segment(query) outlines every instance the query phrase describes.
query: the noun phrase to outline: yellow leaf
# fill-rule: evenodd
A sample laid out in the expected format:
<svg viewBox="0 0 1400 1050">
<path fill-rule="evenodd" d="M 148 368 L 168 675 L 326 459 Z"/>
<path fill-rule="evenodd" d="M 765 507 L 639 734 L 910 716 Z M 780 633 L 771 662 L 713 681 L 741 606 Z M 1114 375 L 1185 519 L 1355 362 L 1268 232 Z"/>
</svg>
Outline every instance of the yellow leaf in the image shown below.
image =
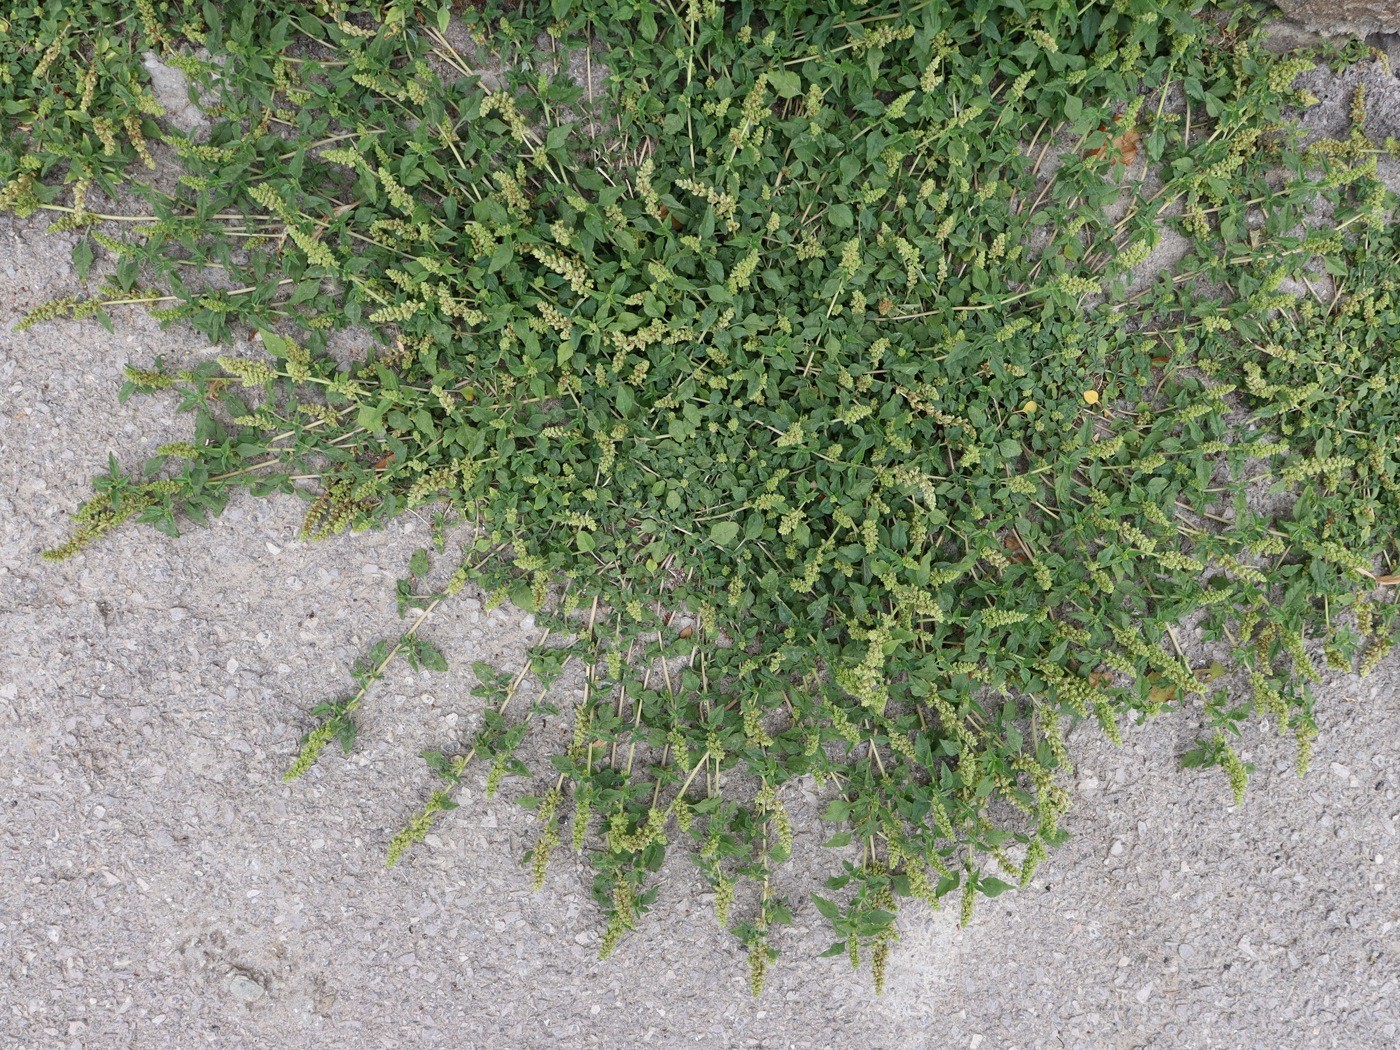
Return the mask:
<svg viewBox="0 0 1400 1050">
<path fill-rule="evenodd" d="M 1168 704 L 1177 701 L 1178 693 L 1176 685 L 1164 682 L 1160 673 L 1153 672 L 1148 675 L 1149 682 L 1156 683 L 1151 686 L 1148 693 L 1148 702 L 1152 704 Z"/>
<path fill-rule="evenodd" d="M 1167 704 L 1175 701 L 1177 697 L 1177 690 L 1175 685 L 1161 685 L 1152 687 L 1148 694 L 1148 702 L 1154 704 Z"/>
<path fill-rule="evenodd" d="M 1195 673 L 1197 678 L 1204 683 L 1208 683 L 1214 681 L 1227 673 L 1227 669 L 1217 661 L 1211 663 L 1208 667 L 1196 669 Z"/>
</svg>

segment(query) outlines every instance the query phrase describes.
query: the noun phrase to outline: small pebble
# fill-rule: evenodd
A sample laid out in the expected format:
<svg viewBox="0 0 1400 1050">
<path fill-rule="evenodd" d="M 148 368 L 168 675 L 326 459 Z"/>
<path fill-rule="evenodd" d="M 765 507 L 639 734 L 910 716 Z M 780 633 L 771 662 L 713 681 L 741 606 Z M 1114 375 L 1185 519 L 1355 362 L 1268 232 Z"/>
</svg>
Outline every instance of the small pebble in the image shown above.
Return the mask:
<svg viewBox="0 0 1400 1050">
<path fill-rule="evenodd" d="M 236 974 L 228 981 L 228 990 L 235 999 L 245 1003 L 252 1003 L 260 999 L 265 993 L 263 987 L 252 979 L 242 974 Z"/>
</svg>

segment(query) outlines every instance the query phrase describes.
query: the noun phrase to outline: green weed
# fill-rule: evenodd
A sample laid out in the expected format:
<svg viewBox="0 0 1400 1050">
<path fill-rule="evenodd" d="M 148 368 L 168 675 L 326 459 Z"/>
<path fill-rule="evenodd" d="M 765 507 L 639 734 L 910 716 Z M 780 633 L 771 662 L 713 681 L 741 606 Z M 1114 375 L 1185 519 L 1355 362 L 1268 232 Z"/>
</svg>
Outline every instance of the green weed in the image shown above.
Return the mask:
<svg viewBox="0 0 1400 1050">
<path fill-rule="evenodd" d="M 195 417 L 192 440 L 99 481 L 62 556 L 131 519 L 168 531 L 219 512 L 234 489 L 304 496 L 308 538 L 373 527 L 418 505 L 475 526 L 444 590 L 426 589 L 427 551 L 397 591 L 412 628 L 368 653 L 350 697 L 321 707 L 289 776 L 305 772 L 329 742 L 354 743 L 354 712 L 393 658 L 444 666 L 420 631 L 436 606 L 467 586 L 535 611 L 550 637 L 513 673 L 480 666 L 481 725 L 454 753 L 426 755 L 441 784 L 389 849 L 392 864 L 424 836 L 474 759 L 486 764 L 490 791 L 509 774 L 533 778 L 540 837 L 528 856 L 538 883 L 565 842 L 590 856 L 607 955 L 650 908 L 666 849 L 689 839 L 722 923 L 746 945 L 756 994 L 795 905 L 776 894 L 772 871 L 792 853 L 791 785 L 807 776 L 826 788 L 835 874 L 815 902 L 842 953 L 882 984 L 901 899 L 974 901 L 1026 882 L 1063 831 L 1068 727 L 1093 718 L 1116 740 L 1122 722 L 1189 705 L 1205 729 L 1188 763 L 1222 765 L 1239 796 L 1248 771 L 1230 743 L 1253 710 L 1298 738 L 1302 765 L 1314 733 L 1312 641 L 1335 667 L 1374 666 L 1394 638 L 1400 535 L 1400 239 L 1370 141 L 1359 96 L 1349 139 L 1300 143 L 1294 80 L 1322 56 L 1275 56 L 1257 45 L 1257 12 L 1204 10 L 1192 0 L 964 0 L 955 4 L 832 0 L 563 0 L 450 7 L 412 2 L 97 3 L 88 18 L 53 0 L 12 8 L 0 33 L 0 205 L 82 233 L 73 261 L 100 289 L 41 309 L 30 322 L 142 303 L 217 340 L 257 330 L 266 355 L 183 371 L 133 370 L 122 394 L 158 392 Z M 162 125 L 139 60 L 148 49 L 181 66 L 209 99 L 210 132 L 196 142 Z M 534 770 L 518 751 L 570 664 L 586 681 L 568 747 Z M 347 370 L 325 350 L 331 333 L 368 325 L 378 348 Z M 1193 667 L 1174 630 L 1190 616 L 1231 662 Z M 1183 236 L 1184 257 L 1159 273 L 1145 265 L 1168 234 Z M 179 159 L 166 178 L 152 150 Z"/>
</svg>

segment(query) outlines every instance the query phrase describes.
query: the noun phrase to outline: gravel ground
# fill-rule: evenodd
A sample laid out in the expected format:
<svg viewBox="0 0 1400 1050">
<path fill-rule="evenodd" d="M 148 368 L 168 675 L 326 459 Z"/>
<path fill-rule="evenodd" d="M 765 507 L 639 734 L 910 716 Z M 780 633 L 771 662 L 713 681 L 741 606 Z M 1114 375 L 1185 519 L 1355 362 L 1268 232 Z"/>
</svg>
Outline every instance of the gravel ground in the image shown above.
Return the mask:
<svg viewBox="0 0 1400 1050">
<path fill-rule="evenodd" d="M 849 976 L 845 961 L 814 958 L 827 944 L 813 907 L 800 905 L 763 999 L 749 999 L 742 956 L 718 928 L 684 857 L 673 859 L 659 906 L 607 964 L 596 960 L 599 927 L 580 864 L 561 857 L 536 895 L 518 861 L 531 840 L 532 818 L 503 796 L 487 802 L 479 777 L 425 845 L 392 872 L 382 866 L 384 844 L 431 788 L 418 750 L 459 741 L 480 713 L 467 667 L 478 658 L 513 667 L 539 634 L 528 617 L 462 600 L 435 617 L 432 632 L 455 666 L 448 674 L 392 672 L 363 710 L 361 741 L 349 759 L 326 758 L 296 786 L 279 783 L 313 703 L 341 692 L 362 648 L 397 629 L 392 584 L 428 531 L 425 520 L 314 545 L 297 541 L 298 501 L 238 499 L 218 523 L 176 539 L 128 529 L 60 566 L 39 563 L 112 451 L 129 463 L 188 431 L 162 398 L 115 401 L 123 365 L 192 361 L 213 353 L 200 337 L 125 311 L 113 336 L 94 322 L 47 324 L 17 335 L 12 323 L 42 300 L 78 290 L 66 235 L 45 235 L 42 222 L 0 219 L 0 767 L 0 1045 L 21 1047 L 304 1046 L 314 1039 L 338 1047 L 762 1046 L 767 1047 L 1385 1047 L 1400 1041 L 1400 920 L 1395 903 L 1400 799 L 1400 659 L 1363 681 L 1331 674 L 1323 684 L 1314 771 L 1297 779 L 1289 742 L 1253 729 L 1244 750 L 1259 769 L 1244 807 L 1232 808 L 1224 775 L 1177 768 L 1198 729 L 1187 712 L 1129 731 L 1120 750 L 1086 728 L 1070 741 L 1078 766 L 1070 844 L 1052 854 L 1029 889 L 984 903 L 965 931 L 947 914 L 905 914 L 884 998 Z M 794 804 L 799 837 L 816 837 L 814 799 Z M 814 886 L 821 870 L 793 872 L 792 893 Z"/>
</svg>

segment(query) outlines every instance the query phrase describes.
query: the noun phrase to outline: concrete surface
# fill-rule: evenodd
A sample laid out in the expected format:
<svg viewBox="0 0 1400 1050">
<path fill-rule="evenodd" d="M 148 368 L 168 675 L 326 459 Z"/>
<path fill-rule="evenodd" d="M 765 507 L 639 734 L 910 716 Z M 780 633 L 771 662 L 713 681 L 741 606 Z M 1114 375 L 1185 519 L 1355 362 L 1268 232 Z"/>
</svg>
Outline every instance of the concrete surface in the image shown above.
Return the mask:
<svg viewBox="0 0 1400 1050">
<path fill-rule="evenodd" d="M 1400 29 L 1400 0 L 1274 0 L 1278 7 L 1290 17 L 1307 26 L 1330 34 L 1343 35 L 1365 34 L 1379 30 L 1394 32 Z"/>
<path fill-rule="evenodd" d="M 477 724 L 468 666 L 476 658 L 514 667 L 538 632 L 517 613 L 458 601 L 431 628 L 455 669 L 444 676 L 397 668 L 363 708 L 361 743 L 348 759 L 330 755 L 300 784 L 279 783 L 313 704 L 346 689 L 349 666 L 365 646 L 397 629 L 391 583 L 428 530 L 409 518 L 382 533 L 301 544 L 297 500 L 237 500 L 215 526 L 174 539 L 133 527 L 57 567 L 38 562 L 113 451 L 130 464 L 189 431 L 164 398 L 115 399 L 125 363 L 191 362 L 213 352 L 199 336 L 124 310 L 115 336 L 93 322 L 47 324 L 17 335 L 11 326 L 27 308 L 79 288 L 68 261 L 72 238 L 0 215 L 0 1047 L 671 1047 L 1388 1047 L 1400 1043 L 1400 925 L 1395 892 L 1400 856 L 1400 658 L 1364 682 L 1332 674 L 1322 685 L 1314 772 L 1294 777 L 1292 745 L 1255 726 L 1242 749 L 1258 767 L 1246 805 L 1233 809 L 1224 775 L 1177 768 L 1198 731 L 1189 711 L 1128 732 L 1120 750 L 1089 726 L 1075 733 L 1074 841 L 1051 855 L 1030 889 L 981 904 L 970 928 L 912 908 L 903 916 L 887 994 L 878 1000 L 842 959 L 815 959 L 828 942 L 814 909 L 803 900 L 761 1001 L 748 998 L 744 964 L 731 938 L 719 931 L 684 854 L 672 857 L 659 906 L 607 964 L 596 960 L 599 927 L 583 865 L 561 853 L 538 896 L 519 864 L 534 820 L 509 800 L 530 787 L 513 781 L 488 803 L 479 774 L 427 843 L 391 872 L 382 866 L 384 844 L 431 788 L 419 749 L 452 746 Z M 793 800 L 799 838 L 816 839 L 815 803 Z M 817 866 L 785 875 L 794 896 L 818 887 Z"/>
</svg>

